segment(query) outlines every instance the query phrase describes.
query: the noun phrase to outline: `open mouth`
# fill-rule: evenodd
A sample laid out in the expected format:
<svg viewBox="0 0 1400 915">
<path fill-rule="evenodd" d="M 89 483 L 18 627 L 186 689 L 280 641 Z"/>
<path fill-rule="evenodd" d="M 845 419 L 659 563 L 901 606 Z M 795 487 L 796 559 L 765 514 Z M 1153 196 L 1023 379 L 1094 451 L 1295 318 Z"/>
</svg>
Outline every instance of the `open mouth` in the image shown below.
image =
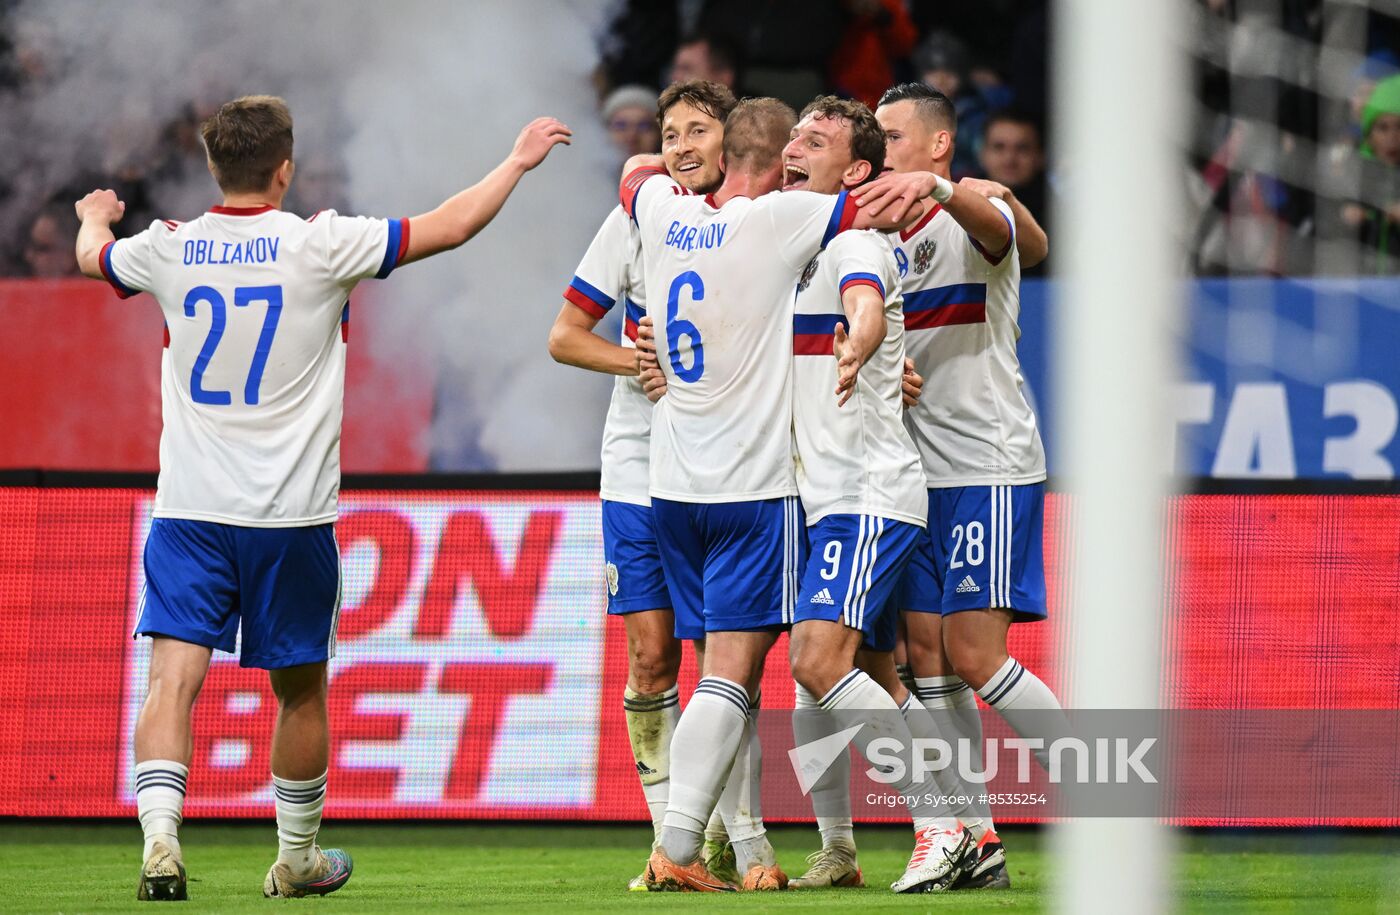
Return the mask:
<svg viewBox="0 0 1400 915">
<path fill-rule="evenodd" d="M 809 174 L 805 169 L 794 163 L 786 163 L 784 171 L 784 180 L 783 185 L 784 189 L 797 189 L 807 186 L 809 179 Z"/>
<path fill-rule="evenodd" d="M 685 175 L 696 172 L 702 167 L 702 163 L 695 161 L 688 161 L 677 166 L 677 174 Z"/>
</svg>

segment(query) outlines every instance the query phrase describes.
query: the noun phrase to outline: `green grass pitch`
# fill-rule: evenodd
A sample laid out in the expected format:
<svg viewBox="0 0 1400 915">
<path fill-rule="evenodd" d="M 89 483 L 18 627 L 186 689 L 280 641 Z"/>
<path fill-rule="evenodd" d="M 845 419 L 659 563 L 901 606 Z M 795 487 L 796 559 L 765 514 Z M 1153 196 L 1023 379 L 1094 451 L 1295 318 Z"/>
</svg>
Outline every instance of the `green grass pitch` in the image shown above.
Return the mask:
<svg viewBox="0 0 1400 915">
<path fill-rule="evenodd" d="M 1049 909 L 1051 872 L 1045 832 L 1005 831 L 1014 886 L 1010 891 L 960 892 L 937 896 L 895 896 L 886 888 L 902 869 L 911 841 L 906 830 L 862 827 L 856 832 L 869 889 L 727 896 L 626 893 L 625 882 L 642 868 L 647 832 L 637 826 L 513 825 L 327 825 L 322 842 L 347 848 L 355 858 L 355 876 L 343 891 L 322 899 L 264 901 L 259 888 L 276 846 L 273 826 L 190 824 L 186 826 L 182 839 L 191 876 L 189 903 L 176 911 L 261 912 L 289 907 L 324 913 L 477 910 L 575 915 L 586 912 L 761 911 L 1041 912 Z M 1393 833 L 1226 833 L 1180 833 L 1172 873 L 1178 910 L 1194 912 L 1400 912 L 1400 835 Z M 150 908 L 134 900 L 140 850 L 140 829 L 132 824 L 34 823 L 10 820 L 0 832 L 0 910 L 42 912 L 104 912 Z M 781 827 L 771 831 L 781 862 L 790 874 L 799 873 L 818 836 L 811 828 Z"/>
</svg>

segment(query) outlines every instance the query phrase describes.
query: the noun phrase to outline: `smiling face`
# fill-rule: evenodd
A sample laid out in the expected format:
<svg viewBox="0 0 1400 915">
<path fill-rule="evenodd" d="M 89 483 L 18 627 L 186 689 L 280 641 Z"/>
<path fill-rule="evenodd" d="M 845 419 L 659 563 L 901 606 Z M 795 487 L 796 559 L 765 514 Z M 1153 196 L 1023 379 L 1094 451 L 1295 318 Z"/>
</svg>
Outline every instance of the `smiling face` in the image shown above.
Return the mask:
<svg viewBox="0 0 1400 915">
<path fill-rule="evenodd" d="M 662 154 L 668 171 L 674 180 L 690 191 L 702 194 L 710 193 L 717 189 L 723 180 L 723 124 L 704 110 L 687 102 L 677 102 L 665 112 L 662 122 Z"/>
<path fill-rule="evenodd" d="M 856 165 L 852 148 L 852 128 L 850 122 L 842 118 L 824 117 L 814 111 L 805 117 L 793 128 L 792 138 L 783 151 L 783 190 L 808 190 L 828 194 L 838 193 L 844 186 L 858 184 L 865 176 L 850 175 Z M 863 171 L 868 174 L 868 164 Z"/>
</svg>

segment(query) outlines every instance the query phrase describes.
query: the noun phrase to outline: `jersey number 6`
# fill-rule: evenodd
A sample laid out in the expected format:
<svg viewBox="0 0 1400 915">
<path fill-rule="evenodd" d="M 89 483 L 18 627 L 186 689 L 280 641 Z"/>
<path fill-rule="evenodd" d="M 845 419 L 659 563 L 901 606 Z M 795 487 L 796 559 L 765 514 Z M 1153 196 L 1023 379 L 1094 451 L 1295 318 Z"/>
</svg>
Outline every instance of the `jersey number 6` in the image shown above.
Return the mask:
<svg viewBox="0 0 1400 915">
<path fill-rule="evenodd" d="M 192 399 L 197 403 L 212 405 L 230 405 L 232 400 L 230 392 L 205 390 L 202 377 L 218 346 L 226 327 L 227 315 L 226 301 L 220 292 L 209 286 L 199 286 L 190 290 L 182 304 L 186 318 L 194 318 L 199 302 L 207 302 L 211 310 L 211 323 L 209 332 L 193 366 L 190 383 Z M 245 385 L 244 402 L 249 405 L 258 405 L 260 385 L 282 309 L 282 286 L 237 287 L 234 291 L 235 307 L 242 307 L 256 301 L 266 301 L 267 309 Z"/>
<path fill-rule="evenodd" d="M 678 379 L 687 383 L 694 383 L 701 378 L 704 368 L 703 344 L 699 329 L 691 321 L 679 318 L 679 297 L 682 289 L 690 287 L 692 301 L 698 302 L 704 300 L 704 283 L 695 271 L 688 271 L 677 276 L 670 286 L 667 303 L 666 326 L 670 364 Z M 680 337 L 688 338 L 693 360 L 689 367 L 684 366 L 679 347 Z"/>
</svg>

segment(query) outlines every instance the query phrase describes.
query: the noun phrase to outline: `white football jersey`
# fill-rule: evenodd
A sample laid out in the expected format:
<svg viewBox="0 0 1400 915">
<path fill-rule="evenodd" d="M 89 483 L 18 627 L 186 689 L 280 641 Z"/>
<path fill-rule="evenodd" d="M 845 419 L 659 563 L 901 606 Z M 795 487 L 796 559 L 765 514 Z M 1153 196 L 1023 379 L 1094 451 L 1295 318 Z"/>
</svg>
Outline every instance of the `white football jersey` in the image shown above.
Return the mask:
<svg viewBox="0 0 1400 915">
<path fill-rule="evenodd" d="M 645 313 L 645 297 L 641 271 L 640 237 L 626 213 L 619 205 L 607 217 L 586 252 L 563 296 L 594 318 L 602 319 L 619 303 L 625 309 L 620 345 L 634 349 L 638 322 Z M 616 376 L 602 438 L 600 498 L 650 507 L 648 472 L 652 407 L 637 377 Z"/>
<path fill-rule="evenodd" d="M 1019 261 L 1014 238 L 1014 218 L 1003 200 L 991 200 L 1012 227 L 1013 238 L 1006 251 L 998 257 L 983 250 L 956 221 L 937 205 L 913 227 L 891 235 L 903 287 L 906 349 L 924 380 L 923 394 L 916 407 L 907 411 L 905 420 L 921 456 L 929 488 L 981 485 L 1033 484 L 1046 478 L 1045 457 L 1035 418 L 1024 395 L 1016 345 L 1019 334 Z"/>
<path fill-rule="evenodd" d="M 189 223 L 158 221 L 134 237 L 109 243 L 100 254 L 103 273 L 121 296 L 151 291 L 163 311 L 167 330 L 161 377 L 163 429 L 160 442 L 160 473 L 154 515 L 257 527 L 307 526 L 335 521 L 340 477 L 339 457 L 350 293 L 361 279 L 387 276 L 402 259 L 408 247 L 409 221 L 343 217 L 326 210 L 308 219 L 268 207 L 214 209 Z"/>
<path fill-rule="evenodd" d="M 716 209 L 711 198 L 691 196 L 659 170 L 647 169 L 627 177 L 622 200 L 640 229 L 650 312 L 656 327 L 658 355 L 669 389 L 652 414 L 651 495 L 691 503 L 750 501 L 796 495 L 791 430 L 792 310 L 796 280 L 807 263 L 830 239 L 853 223 L 857 209 L 844 192 L 834 197 L 801 191 L 769 194 L 756 200 L 735 197 Z"/>
<path fill-rule="evenodd" d="M 794 320 L 794 429 L 797 457 L 797 483 L 809 526 L 833 513 L 873 515 L 923 526 L 926 522 L 928 500 L 921 460 L 903 423 L 902 386 L 904 351 L 902 302 L 893 248 L 883 232 L 843 232 L 809 263 L 798 284 Z M 885 300 L 886 337 L 859 372 L 855 392 L 847 403 L 838 407 L 836 360 L 832 350 L 836 324 L 850 326 L 840 295 L 852 285 L 872 286 Z"/>
</svg>

